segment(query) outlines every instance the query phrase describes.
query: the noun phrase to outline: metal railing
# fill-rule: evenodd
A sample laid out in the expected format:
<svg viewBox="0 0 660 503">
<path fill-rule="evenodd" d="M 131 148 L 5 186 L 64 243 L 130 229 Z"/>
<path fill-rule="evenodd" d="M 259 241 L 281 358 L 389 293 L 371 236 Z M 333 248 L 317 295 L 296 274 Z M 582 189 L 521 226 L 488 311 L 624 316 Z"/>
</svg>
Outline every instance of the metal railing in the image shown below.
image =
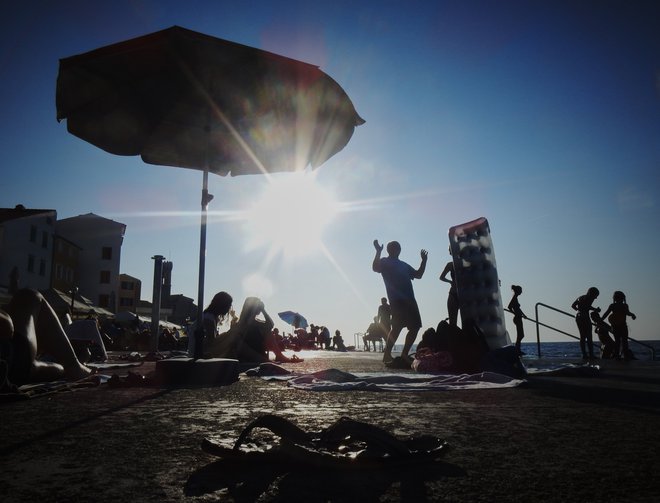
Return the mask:
<svg viewBox="0 0 660 503">
<path fill-rule="evenodd" d="M 539 321 L 539 307 L 543 307 L 565 315 L 573 319 L 575 314 L 567 312 L 546 304 L 539 302 L 537 302 L 535 306 L 535 319 L 530 321 L 534 322 L 536 326 L 537 344 L 537 353 L 539 358 L 543 357 L 541 353 L 540 328 L 541 326 L 562 334 L 577 340 L 579 340 L 579 337 Z M 640 345 L 646 348 L 650 351 L 652 360 L 655 360 L 655 349 L 650 345 L 644 343 L 633 338 L 629 337 L 629 341 Z M 510 310 L 506 309 L 506 311 L 511 312 Z"/>
<path fill-rule="evenodd" d="M 356 349 L 360 349 L 361 345 L 364 346 L 363 336 L 364 338 L 365 333 L 361 332 L 355 332 L 354 335 L 354 344 Z M 372 341 L 374 345 L 374 352 L 376 349 L 376 344 L 378 344 L 379 352 L 384 352 L 384 343 L 385 339 L 381 339 L 376 341 Z"/>
</svg>

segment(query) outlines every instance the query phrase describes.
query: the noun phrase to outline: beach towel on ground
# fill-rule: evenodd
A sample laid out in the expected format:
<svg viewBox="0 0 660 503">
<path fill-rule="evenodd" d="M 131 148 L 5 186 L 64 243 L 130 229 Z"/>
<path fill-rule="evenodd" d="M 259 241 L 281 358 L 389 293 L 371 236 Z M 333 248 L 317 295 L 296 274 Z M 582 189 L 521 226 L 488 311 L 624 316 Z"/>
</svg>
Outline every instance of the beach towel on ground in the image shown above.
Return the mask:
<svg viewBox="0 0 660 503">
<path fill-rule="evenodd" d="M 334 369 L 329 369 L 309 374 L 283 373 L 279 369 L 275 372 L 276 365 L 271 364 L 247 373 L 250 375 L 257 375 L 266 379 L 286 381 L 290 387 L 312 391 L 348 391 L 353 390 L 376 391 L 437 391 L 467 389 L 488 389 L 516 387 L 525 381 L 490 372 L 483 372 L 475 374 L 427 374 L 405 373 L 349 373 Z"/>
</svg>

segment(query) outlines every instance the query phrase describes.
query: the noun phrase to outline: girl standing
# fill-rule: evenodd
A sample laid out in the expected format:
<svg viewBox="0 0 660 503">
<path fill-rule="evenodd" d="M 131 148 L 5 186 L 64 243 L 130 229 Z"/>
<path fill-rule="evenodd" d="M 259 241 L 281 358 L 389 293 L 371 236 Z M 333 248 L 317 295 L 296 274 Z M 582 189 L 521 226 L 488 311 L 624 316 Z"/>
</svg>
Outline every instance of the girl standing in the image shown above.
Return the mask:
<svg viewBox="0 0 660 503">
<path fill-rule="evenodd" d="M 592 307 L 592 303 L 599 295 L 599 290 L 595 287 L 590 287 L 585 295 L 578 297 L 573 303 L 571 307 L 577 311 L 576 320 L 580 336 L 580 346 L 582 354 L 584 360 L 590 359 L 594 359 L 592 331 L 592 325 L 589 311 L 594 310 L 599 313 L 600 309 Z M 586 350 L 588 346 L 588 356 Z"/>
<path fill-rule="evenodd" d="M 511 288 L 513 292 L 513 296 L 508 306 L 508 308 L 514 315 L 513 321 L 516 328 L 516 340 L 515 345 L 518 355 L 522 355 L 521 346 L 521 342 L 524 337 L 523 318 L 527 318 L 525 314 L 522 312 L 518 298 L 522 293 L 522 288 L 518 285 L 512 285 Z"/>
<path fill-rule="evenodd" d="M 604 313 L 602 318 L 605 319 L 609 316 L 608 320 L 611 326 L 615 342 L 615 352 L 616 356 L 626 359 L 632 359 L 632 354 L 629 350 L 628 345 L 628 339 L 629 333 L 626 321 L 628 315 L 635 321 L 636 315 L 630 312 L 624 292 L 619 291 L 615 291 L 613 295 L 613 302 Z"/>
</svg>

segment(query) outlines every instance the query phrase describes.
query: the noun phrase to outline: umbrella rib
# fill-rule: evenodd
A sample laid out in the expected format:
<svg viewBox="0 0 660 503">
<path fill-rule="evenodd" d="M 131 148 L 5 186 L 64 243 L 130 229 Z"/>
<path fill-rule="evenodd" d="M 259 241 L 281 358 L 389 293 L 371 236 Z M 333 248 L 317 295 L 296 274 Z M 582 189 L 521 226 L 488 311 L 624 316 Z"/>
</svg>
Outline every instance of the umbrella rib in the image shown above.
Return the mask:
<svg viewBox="0 0 660 503">
<path fill-rule="evenodd" d="M 271 176 L 263 164 L 254 153 L 221 109 L 212 98 L 209 92 L 198 80 L 188 66 L 181 59 L 180 64 L 182 69 L 192 83 L 196 86 L 199 93 L 206 99 L 214 113 L 217 115 L 233 137 L 261 172 L 268 177 Z"/>
</svg>

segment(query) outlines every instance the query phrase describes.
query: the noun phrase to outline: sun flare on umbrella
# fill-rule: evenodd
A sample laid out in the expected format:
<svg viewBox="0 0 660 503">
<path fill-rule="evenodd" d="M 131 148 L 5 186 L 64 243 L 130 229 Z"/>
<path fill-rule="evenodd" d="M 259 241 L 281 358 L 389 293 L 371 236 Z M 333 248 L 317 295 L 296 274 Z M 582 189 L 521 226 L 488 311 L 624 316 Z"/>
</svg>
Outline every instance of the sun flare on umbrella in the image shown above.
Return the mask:
<svg viewBox="0 0 660 503">
<path fill-rule="evenodd" d="M 303 256 L 322 251 L 322 238 L 323 232 L 339 211 L 339 205 L 333 194 L 318 184 L 314 173 L 299 173 L 278 177 L 270 177 L 269 182 L 246 214 L 246 229 L 248 236 L 247 248 L 251 249 L 268 246 L 272 254 L 282 252 L 287 258 Z"/>
</svg>

